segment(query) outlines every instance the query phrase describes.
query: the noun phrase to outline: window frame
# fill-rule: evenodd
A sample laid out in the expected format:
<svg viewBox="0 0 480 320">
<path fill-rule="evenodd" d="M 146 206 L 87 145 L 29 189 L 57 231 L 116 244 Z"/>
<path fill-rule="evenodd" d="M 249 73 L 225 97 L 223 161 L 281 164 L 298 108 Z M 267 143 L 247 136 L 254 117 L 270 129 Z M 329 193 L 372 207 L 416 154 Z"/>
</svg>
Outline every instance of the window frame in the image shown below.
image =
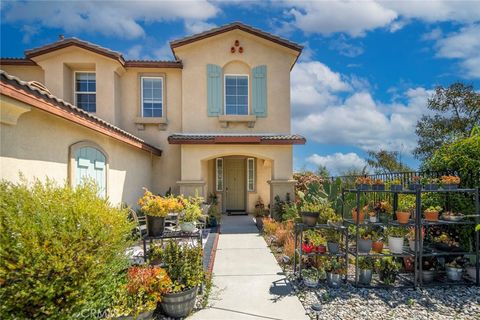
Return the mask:
<svg viewBox="0 0 480 320">
<path fill-rule="evenodd" d="M 162 76 L 157 76 L 141 75 L 140 78 L 140 116 L 143 118 L 164 118 L 165 110 L 164 98 L 165 88 L 165 84 L 164 77 Z M 148 117 L 144 116 L 144 100 L 143 91 L 144 83 L 144 79 L 160 79 L 161 81 L 161 102 L 160 102 L 162 106 L 161 111 L 161 115 L 158 117 Z"/>
<path fill-rule="evenodd" d="M 250 107 L 250 75 L 248 74 L 224 74 L 223 85 L 223 105 L 224 109 L 223 110 L 223 114 L 229 116 L 246 116 L 251 114 Z M 239 114 L 227 114 L 227 110 L 226 95 L 227 97 L 226 90 L 226 80 L 227 76 L 235 76 L 237 77 L 242 76 L 247 77 L 247 114 L 243 115 Z"/>
<path fill-rule="evenodd" d="M 74 101 L 74 105 L 83 110 L 90 113 L 96 113 L 97 111 L 97 89 L 93 92 L 77 91 L 76 84 L 77 78 L 77 74 L 83 73 L 90 74 L 94 74 L 95 76 L 95 88 L 97 88 L 97 79 L 96 74 L 97 74 L 95 70 L 91 71 L 74 71 L 73 78 L 73 83 Z M 96 99 L 95 104 L 95 112 L 93 112 L 85 110 L 79 106 L 78 107 L 77 98 L 77 94 L 94 94 Z"/>
<path fill-rule="evenodd" d="M 224 188 L 224 159 L 222 158 L 216 158 L 215 161 L 215 188 L 216 192 L 223 192 Z M 221 177 L 221 188 L 219 188 L 219 176 L 218 165 L 220 161 L 221 163 L 221 170 L 222 168 Z"/>
<path fill-rule="evenodd" d="M 247 158 L 246 173 L 246 178 L 247 192 L 255 192 L 256 188 L 256 184 L 255 186 L 256 180 L 256 158 Z M 252 164 L 252 177 L 251 181 L 252 185 L 252 188 L 250 188 L 250 160 Z"/>
</svg>

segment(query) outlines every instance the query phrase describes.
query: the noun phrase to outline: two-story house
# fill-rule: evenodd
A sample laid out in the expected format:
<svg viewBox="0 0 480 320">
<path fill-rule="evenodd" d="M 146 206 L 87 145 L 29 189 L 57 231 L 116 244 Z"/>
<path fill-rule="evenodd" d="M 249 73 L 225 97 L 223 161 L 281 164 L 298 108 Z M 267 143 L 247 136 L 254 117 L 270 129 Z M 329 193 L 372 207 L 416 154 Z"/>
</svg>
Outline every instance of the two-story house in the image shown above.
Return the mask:
<svg viewBox="0 0 480 320">
<path fill-rule="evenodd" d="M 293 144 L 305 144 L 303 136 L 291 135 L 290 72 L 303 49 L 300 45 L 240 23 L 234 23 L 171 42 L 171 48 L 176 61 L 153 61 L 125 60 L 122 54 L 75 38 L 65 39 L 25 52 L 25 58 L 1 58 L 1 176 L 12 181 L 18 180 L 20 171 L 25 177 L 50 178 L 76 185 L 83 177 L 93 178 L 113 203 L 126 202 L 134 205 L 144 186 L 161 195 L 171 188 L 173 193 L 209 195 L 216 194 L 224 211 L 252 211 L 259 196 L 268 204 L 277 195 L 293 194 L 292 163 Z"/>
</svg>

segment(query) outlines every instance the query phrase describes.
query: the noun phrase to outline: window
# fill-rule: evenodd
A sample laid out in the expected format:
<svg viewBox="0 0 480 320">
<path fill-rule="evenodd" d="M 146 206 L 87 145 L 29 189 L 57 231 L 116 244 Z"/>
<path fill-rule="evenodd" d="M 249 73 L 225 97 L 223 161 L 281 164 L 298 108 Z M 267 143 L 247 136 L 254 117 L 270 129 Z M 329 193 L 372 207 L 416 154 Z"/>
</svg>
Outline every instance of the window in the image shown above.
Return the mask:
<svg viewBox="0 0 480 320">
<path fill-rule="evenodd" d="M 225 75 L 225 115 L 248 115 L 248 75 Z"/>
<path fill-rule="evenodd" d="M 163 77 L 141 77 L 141 84 L 142 89 L 141 93 L 142 115 L 144 117 L 163 117 Z"/>
<path fill-rule="evenodd" d="M 79 107 L 88 112 L 96 112 L 96 77 L 95 73 L 87 72 L 75 72 L 75 104 Z"/>
<path fill-rule="evenodd" d="M 217 158 L 216 161 L 216 191 L 223 191 L 223 158 Z"/>
<path fill-rule="evenodd" d="M 253 158 L 248 158 L 247 161 L 247 191 L 254 191 L 255 189 L 255 159 Z"/>
</svg>

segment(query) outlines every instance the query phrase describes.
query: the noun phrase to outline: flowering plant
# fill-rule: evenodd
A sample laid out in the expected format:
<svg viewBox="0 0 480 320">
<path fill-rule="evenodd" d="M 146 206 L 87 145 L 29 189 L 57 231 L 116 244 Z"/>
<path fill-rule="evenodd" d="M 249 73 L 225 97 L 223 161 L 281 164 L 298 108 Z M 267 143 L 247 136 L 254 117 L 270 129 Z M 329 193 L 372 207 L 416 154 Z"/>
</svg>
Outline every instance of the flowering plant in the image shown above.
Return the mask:
<svg viewBox="0 0 480 320">
<path fill-rule="evenodd" d="M 445 185 L 456 185 L 460 184 L 460 178 L 457 176 L 442 176 L 441 179 L 441 183 Z"/>
<path fill-rule="evenodd" d="M 165 217 L 171 212 L 181 212 L 184 208 L 182 201 L 172 196 L 164 197 L 158 196 L 153 194 L 145 188 L 145 192 L 143 197 L 138 200 L 138 203 L 141 207 L 141 209 L 146 215 L 151 216 Z"/>
<path fill-rule="evenodd" d="M 372 179 L 369 177 L 358 177 L 357 179 L 356 177 L 355 183 L 358 185 L 372 185 L 373 183 Z"/>
</svg>

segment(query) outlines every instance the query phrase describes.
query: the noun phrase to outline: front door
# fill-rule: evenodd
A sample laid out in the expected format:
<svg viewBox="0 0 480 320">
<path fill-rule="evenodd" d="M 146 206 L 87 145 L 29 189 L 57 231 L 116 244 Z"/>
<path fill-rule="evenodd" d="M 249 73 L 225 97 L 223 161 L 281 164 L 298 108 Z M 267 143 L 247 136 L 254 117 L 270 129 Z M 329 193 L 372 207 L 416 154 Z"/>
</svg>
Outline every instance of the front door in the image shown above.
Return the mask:
<svg viewBox="0 0 480 320">
<path fill-rule="evenodd" d="M 245 212 L 246 178 L 245 163 L 245 159 L 230 158 L 225 158 L 225 168 L 226 190 L 225 188 L 226 196 L 226 212 Z"/>
</svg>

